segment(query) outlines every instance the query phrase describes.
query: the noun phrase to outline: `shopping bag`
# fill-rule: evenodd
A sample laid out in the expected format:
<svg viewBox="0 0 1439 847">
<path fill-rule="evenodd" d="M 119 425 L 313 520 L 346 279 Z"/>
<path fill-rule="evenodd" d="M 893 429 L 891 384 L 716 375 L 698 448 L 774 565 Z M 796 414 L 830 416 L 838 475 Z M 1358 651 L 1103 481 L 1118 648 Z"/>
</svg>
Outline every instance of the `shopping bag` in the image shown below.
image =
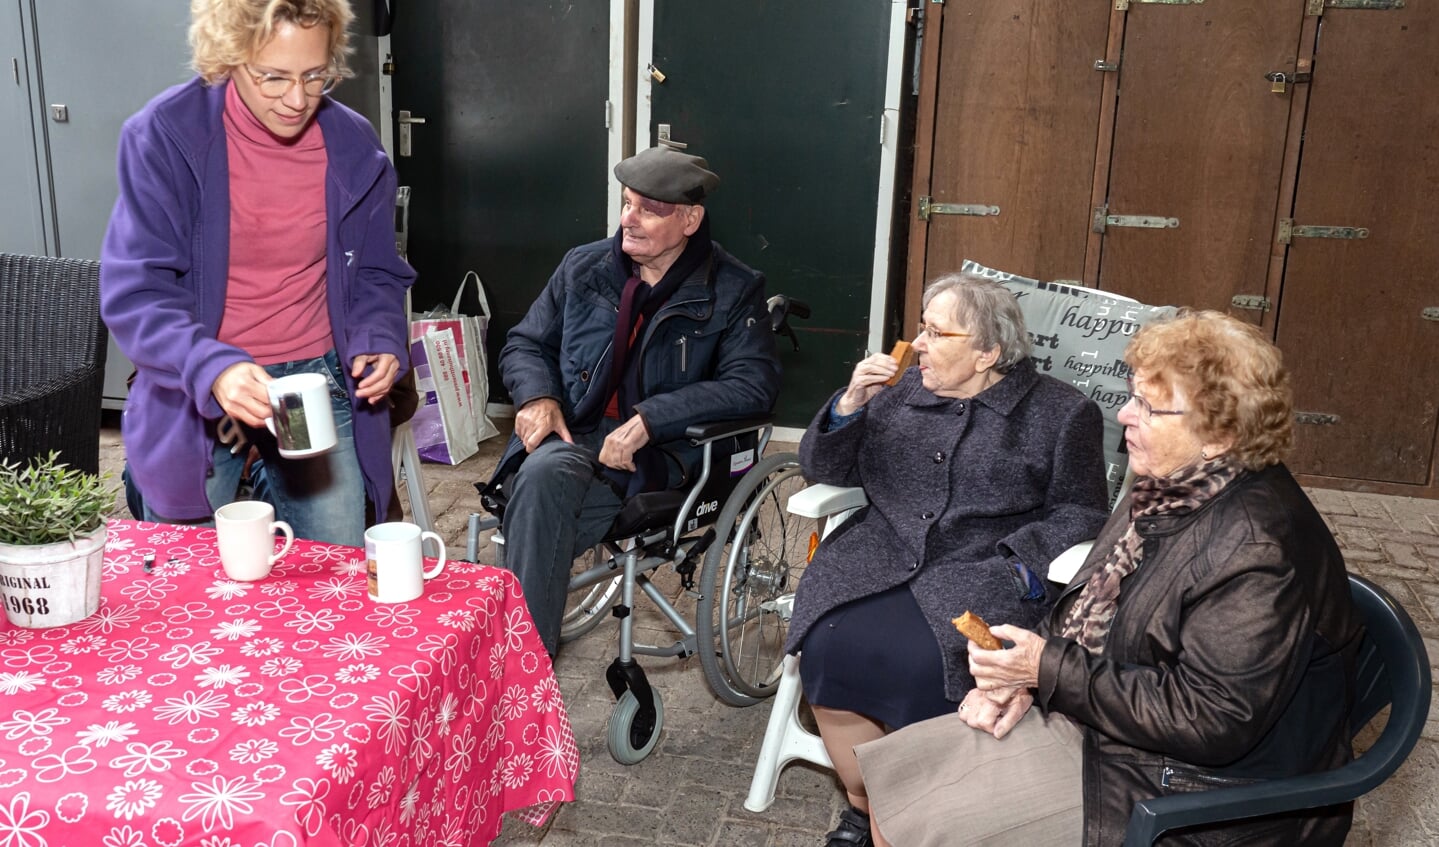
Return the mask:
<svg viewBox="0 0 1439 847">
<path fill-rule="evenodd" d="M 482 283 L 475 271 L 469 271 L 462 280 L 449 309 L 439 306 L 425 313 L 412 316 L 411 327 L 411 341 L 417 340 L 431 330 L 449 329 L 453 333 L 461 360 L 462 376 L 470 398 L 469 408 L 474 419 L 478 442 L 499 434 L 497 429 L 485 412 L 489 394 L 486 346 L 490 311 Z M 471 279 L 473 279 L 481 315 L 465 315 L 460 311 L 462 298 Z"/>
<path fill-rule="evenodd" d="M 470 393 L 462 377 L 462 362 L 455 336 L 450 328 L 427 332 L 411 344 L 411 360 L 421 402 L 410 422 L 420 459 L 452 465 L 459 463 L 478 452 L 478 440 L 474 416 L 470 407 Z"/>
</svg>

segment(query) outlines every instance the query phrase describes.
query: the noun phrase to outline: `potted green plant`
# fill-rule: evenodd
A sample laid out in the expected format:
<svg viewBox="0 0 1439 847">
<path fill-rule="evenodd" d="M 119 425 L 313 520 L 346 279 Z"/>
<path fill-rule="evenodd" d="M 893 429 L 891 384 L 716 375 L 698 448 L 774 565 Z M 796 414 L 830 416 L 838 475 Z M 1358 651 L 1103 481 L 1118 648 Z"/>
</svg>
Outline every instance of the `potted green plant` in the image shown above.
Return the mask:
<svg viewBox="0 0 1439 847">
<path fill-rule="evenodd" d="M 116 492 L 109 483 L 109 475 L 90 474 L 68 467 L 54 452 L 23 467 L 16 463 L 0 463 L 0 600 L 12 625 L 39 628 L 67 625 L 89 616 L 98 610 L 106 530 L 105 521 L 116 504 Z"/>
</svg>

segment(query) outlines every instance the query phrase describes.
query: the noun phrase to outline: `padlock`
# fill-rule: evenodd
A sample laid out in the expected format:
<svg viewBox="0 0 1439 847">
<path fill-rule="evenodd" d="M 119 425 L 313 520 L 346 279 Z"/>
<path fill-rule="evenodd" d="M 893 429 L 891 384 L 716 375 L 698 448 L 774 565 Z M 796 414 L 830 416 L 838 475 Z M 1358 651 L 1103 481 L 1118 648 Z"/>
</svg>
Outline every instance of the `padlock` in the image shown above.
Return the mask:
<svg viewBox="0 0 1439 847">
<path fill-rule="evenodd" d="M 1271 93 L 1285 93 L 1286 89 L 1286 84 L 1284 76 L 1281 74 L 1273 77 L 1271 81 Z"/>
<path fill-rule="evenodd" d="M 657 83 L 663 83 L 667 76 L 658 68 L 652 64 L 648 65 L 648 69 L 653 79 Z"/>
</svg>

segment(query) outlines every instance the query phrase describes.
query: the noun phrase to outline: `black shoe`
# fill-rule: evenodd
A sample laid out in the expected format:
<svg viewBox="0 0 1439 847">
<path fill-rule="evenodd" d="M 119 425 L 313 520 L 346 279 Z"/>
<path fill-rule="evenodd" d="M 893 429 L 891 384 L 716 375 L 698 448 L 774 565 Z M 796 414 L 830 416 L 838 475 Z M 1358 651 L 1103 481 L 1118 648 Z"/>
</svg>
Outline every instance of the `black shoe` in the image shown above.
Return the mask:
<svg viewBox="0 0 1439 847">
<path fill-rule="evenodd" d="M 871 847 L 870 816 L 851 807 L 841 812 L 838 827 L 827 835 L 826 847 Z"/>
</svg>

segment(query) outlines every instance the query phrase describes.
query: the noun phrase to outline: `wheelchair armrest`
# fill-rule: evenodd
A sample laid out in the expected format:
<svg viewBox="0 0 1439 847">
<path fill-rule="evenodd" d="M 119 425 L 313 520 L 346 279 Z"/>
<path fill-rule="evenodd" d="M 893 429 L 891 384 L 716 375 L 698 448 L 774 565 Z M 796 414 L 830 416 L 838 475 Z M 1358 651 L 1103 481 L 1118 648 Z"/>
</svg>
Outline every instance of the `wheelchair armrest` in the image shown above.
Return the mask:
<svg viewBox="0 0 1439 847">
<path fill-rule="evenodd" d="M 868 503 L 864 490 L 859 487 L 844 487 L 825 484 L 812 484 L 790 496 L 786 509 L 791 513 L 802 517 L 817 518 L 827 517 L 834 514 L 863 507 Z"/>
<path fill-rule="evenodd" d="M 1063 552 L 1050 563 L 1048 577 L 1050 581 L 1066 586 L 1073 578 L 1087 557 L 1093 545 L 1093 541 L 1087 541 L 1073 545 Z"/>
<path fill-rule="evenodd" d="M 769 425 L 772 420 L 770 416 L 692 425 L 685 430 L 684 436 L 696 445 L 761 429 Z"/>
</svg>

